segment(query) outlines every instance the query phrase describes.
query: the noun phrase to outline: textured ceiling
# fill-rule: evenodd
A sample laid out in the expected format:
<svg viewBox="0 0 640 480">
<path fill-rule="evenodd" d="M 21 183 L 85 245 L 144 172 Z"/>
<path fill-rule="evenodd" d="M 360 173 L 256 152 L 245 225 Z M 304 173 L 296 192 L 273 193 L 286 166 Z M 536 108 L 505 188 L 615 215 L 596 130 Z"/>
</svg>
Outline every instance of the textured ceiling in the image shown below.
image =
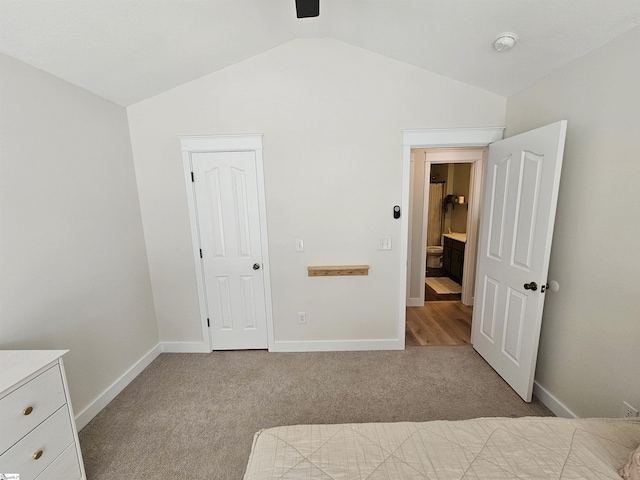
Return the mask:
<svg viewBox="0 0 640 480">
<path fill-rule="evenodd" d="M 322 0 L 319 18 L 296 19 L 294 0 L 0 0 L 0 51 L 89 90 L 120 105 L 129 105 L 297 38 L 333 38 L 505 96 L 515 93 L 578 57 L 640 25 L 640 0 Z M 495 36 L 507 30 L 517 33 L 521 39 L 513 50 L 500 54 L 491 48 Z"/>
</svg>

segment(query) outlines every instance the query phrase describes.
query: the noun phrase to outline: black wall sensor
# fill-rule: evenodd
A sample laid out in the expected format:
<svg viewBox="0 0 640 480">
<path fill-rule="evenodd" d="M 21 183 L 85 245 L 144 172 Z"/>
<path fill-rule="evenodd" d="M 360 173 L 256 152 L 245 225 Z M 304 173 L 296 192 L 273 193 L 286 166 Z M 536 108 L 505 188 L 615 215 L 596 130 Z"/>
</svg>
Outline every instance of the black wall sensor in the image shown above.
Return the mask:
<svg viewBox="0 0 640 480">
<path fill-rule="evenodd" d="M 393 217 L 396 219 L 400 218 L 400 206 L 397 205 L 393 207 Z"/>
</svg>

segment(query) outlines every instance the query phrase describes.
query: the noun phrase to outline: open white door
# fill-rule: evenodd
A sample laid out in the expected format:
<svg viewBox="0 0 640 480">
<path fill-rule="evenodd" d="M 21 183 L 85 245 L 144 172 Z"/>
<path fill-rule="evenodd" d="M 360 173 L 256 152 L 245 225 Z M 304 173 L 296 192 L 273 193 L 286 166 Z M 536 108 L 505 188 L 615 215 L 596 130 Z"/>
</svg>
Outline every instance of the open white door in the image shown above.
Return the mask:
<svg viewBox="0 0 640 480">
<path fill-rule="evenodd" d="M 531 401 L 555 216 L 567 122 L 562 121 L 490 144 L 484 184 L 479 243 L 472 342 L 475 348 L 484 358 L 525 401 Z"/>
</svg>

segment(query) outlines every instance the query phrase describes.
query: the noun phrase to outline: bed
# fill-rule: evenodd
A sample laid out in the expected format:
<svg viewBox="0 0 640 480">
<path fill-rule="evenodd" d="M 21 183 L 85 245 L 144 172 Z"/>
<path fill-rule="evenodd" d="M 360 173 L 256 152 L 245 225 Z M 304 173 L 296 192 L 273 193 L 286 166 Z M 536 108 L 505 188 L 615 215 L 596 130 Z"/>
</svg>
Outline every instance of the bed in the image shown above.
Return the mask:
<svg viewBox="0 0 640 480">
<path fill-rule="evenodd" d="M 457 421 L 435 421 L 420 423 L 376 423 L 329 425 L 305 425 L 285 426 L 261 430 L 255 436 L 244 480 L 298 479 L 436 479 L 440 480 L 485 479 L 620 479 L 619 469 L 629 461 L 630 453 L 640 445 L 640 419 L 565 419 L 549 417 L 527 417 L 523 418 L 486 418 Z"/>
</svg>

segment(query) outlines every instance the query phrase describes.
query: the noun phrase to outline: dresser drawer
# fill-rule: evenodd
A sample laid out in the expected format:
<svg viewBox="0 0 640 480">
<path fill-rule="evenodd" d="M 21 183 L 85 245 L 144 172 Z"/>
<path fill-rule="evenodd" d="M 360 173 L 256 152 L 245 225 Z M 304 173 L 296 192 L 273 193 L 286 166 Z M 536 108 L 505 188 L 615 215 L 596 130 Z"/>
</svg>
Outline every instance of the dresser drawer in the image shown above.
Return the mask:
<svg viewBox="0 0 640 480">
<path fill-rule="evenodd" d="M 65 405 L 6 452 L 0 456 L 0 472 L 7 473 L 20 473 L 20 480 L 33 480 L 39 475 L 61 454 L 74 442 L 74 438 L 68 410 Z M 38 452 L 42 452 L 38 459 L 33 458 Z"/>
<path fill-rule="evenodd" d="M 37 478 L 37 480 L 79 480 L 82 476 L 78 460 L 75 443 L 71 445 L 42 472 Z"/>
<path fill-rule="evenodd" d="M 24 385 L 0 399 L 0 425 L 2 425 L 2 435 L 0 435 L 0 454 L 4 452 L 33 429 L 66 403 L 65 393 L 60 370 L 56 364 Z M 30 406 L 32 411 L 26 415 Z"/>
</svg>

